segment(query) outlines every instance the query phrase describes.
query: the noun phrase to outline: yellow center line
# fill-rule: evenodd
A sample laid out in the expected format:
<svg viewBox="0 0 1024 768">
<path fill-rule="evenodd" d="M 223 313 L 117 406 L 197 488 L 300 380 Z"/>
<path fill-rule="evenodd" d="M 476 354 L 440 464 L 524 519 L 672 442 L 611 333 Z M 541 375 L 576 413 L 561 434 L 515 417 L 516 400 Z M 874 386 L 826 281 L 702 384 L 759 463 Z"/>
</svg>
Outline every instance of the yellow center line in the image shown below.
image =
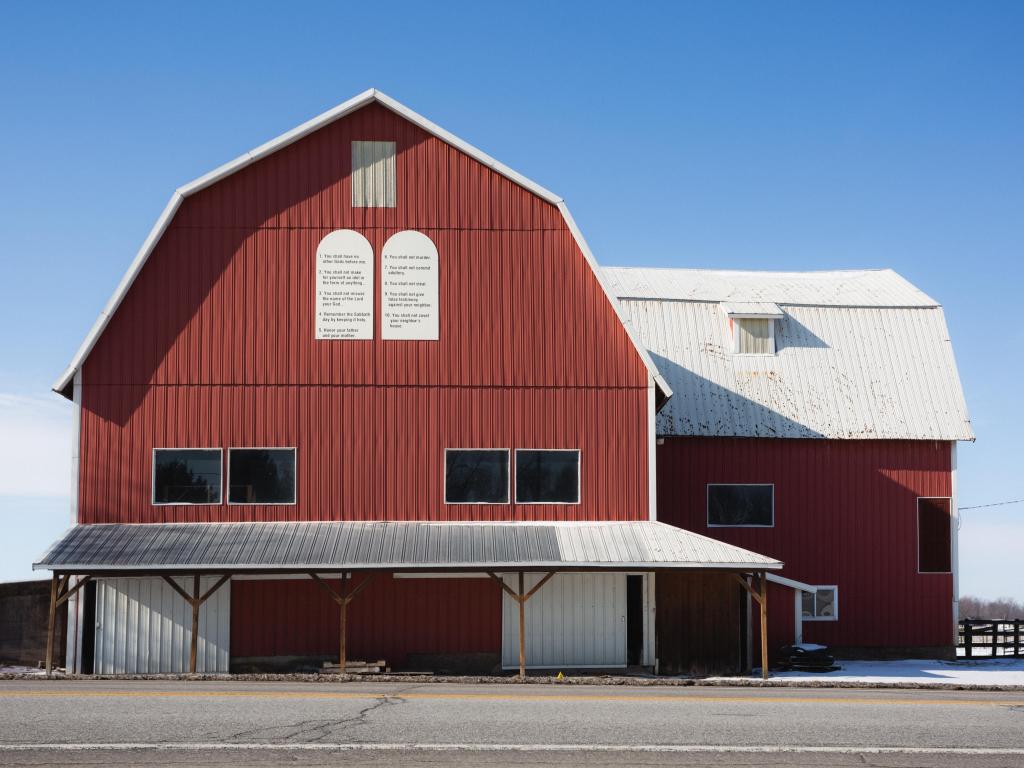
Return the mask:
<svg viewBox="0 0 1024 768">
<path fill-rule="evenodd" d="M 929 706 L 993 706 L 1024 707 L 1024 700 L 938 699 L 839 697 L 720 695 L 672 695 L 658 694 L 642 695 L 620 694 L 529 694 L 513 695 L 493 693 L 420 693 L 292 691 L 79 691 L 68 689 L 52 691 L 0 691 L 0 698 L 238 698 L 372 700 L 395 698 L 410 700 L 445 700 L 523 702 L 602 702 L 703 703 L 851 704 L 868 705 Z"/>
</svg>

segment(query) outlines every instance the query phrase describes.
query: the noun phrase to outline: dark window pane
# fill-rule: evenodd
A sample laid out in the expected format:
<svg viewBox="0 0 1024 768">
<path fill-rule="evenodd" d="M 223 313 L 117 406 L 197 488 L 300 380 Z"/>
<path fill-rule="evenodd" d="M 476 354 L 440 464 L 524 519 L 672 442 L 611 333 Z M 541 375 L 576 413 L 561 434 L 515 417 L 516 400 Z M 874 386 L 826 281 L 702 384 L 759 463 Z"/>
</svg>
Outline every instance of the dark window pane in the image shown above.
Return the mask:
<svg viewBox="0 0 1024 768">
<path fill-rule="evenodd" d="M 217 450 L 183 449 L 157 449 L 154 453 L 154 504 L 217 504 L 221 502 L 221 452 Z"/>
<path fill-rule="evenodd" d="M 951 571 L 951 555 L 950 500 L 946 498 L 923 498 L 918 500 L 918 521 L 919 571 L 925 573 L 945 573 Z"/>
<path fill-rule="evenodd" d="M 577 503 L 579 499 L 579 452 L 575 450 L 517 450 L 516 455 L 516 503 Z"/>
<path fill-rule="evenodd" d="M 802 607 L 801 612 L 803 617 L 808 618 L 813 618 L 815 614 L 815 593 L 807 592 L 801 592 L 801 601 Z"/>
<path fill-rule="evenodd" d="M 445 503 L 508 503 L 508 451 L 489 449 L 451 449 L 446 452 L 445 485 Z"/>
<path fill-rule="evenodd" d="M 708 485 L 708 524 L 723 526 L 773 526 L 773 485 Z"/>
<path fill-rule="evenodd" d="M 229 503 L 257 503 L 262 504 L 291 503 L 295 502 L 295 451 L 290 449 L 231 449 L 229 453 Z"/>
</svg>

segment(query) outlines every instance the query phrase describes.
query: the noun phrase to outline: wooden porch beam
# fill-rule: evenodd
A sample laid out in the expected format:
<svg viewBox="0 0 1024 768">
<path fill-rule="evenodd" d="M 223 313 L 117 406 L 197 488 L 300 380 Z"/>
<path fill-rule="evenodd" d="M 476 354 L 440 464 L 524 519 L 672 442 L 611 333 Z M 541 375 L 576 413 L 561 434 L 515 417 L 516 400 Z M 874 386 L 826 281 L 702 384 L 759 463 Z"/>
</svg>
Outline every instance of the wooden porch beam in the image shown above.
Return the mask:
<svg viewBox="0 0 1024 768">
<path fill-rule="evenodd" d="M 64 593 L 57 598 L 57 605 L 59 606 L 68 600 L 80 589 L 91 580 L 92 576 L 86 575 L 73 587 L 69 589 L 65 588 Z"/>
<path fill-rule="evenodd" d="M 766 680 L 769 678 L 768 660 L 767 607 L 767 572 L 761 572 L 760 579 L 760 597 L 758 601 L 760 605 L 760 624 L 761 646 L 762 678 Z"/>
</svg>

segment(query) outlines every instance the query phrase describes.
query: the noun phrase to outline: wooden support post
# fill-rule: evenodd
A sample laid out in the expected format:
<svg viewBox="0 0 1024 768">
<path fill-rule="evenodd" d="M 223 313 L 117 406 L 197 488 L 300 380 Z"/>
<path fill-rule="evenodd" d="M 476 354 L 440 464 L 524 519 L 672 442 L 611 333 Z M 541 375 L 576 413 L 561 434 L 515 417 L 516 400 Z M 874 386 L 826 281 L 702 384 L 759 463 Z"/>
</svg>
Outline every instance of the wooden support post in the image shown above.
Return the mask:
<svg viewBox="0 0 1024 768">
<path fill-rule="evenodd" d="M 48 619 L 47 648 L 46 653 L 46 676 L 50 677 L 52 673 L 54 636 L 56 616 L 58 589 L 58 575 L 54 573 L 51 580 L 50 601 Z"/>
<path fill-rule="evenodd" d="M 521 570 L 518 575 L 518 628 L 519 650 L 519 675 L 520 679 L 525 679 L 525 663 L 526 659 L 525 652 L 525 605 L 526 601 L 523 597 L 524 593 L 524 574 Z"/>
<path fill-rule="evenodd" d="M 761 645 L 762 678 L 767 680 L 769 677 L 768 658 L 767 609 L 767 573 L 762 571 L 760 581 L 760 623 Z"/>
<path fill-rule="evenodd" d="M 758 603 L 760 610 L 760 630 L 762 677 L 767 680 L 769 676 L 768 663 L 767 612 L 767 572 L 760 572 L 759 589 L 754 589 L 751 583 L 757 574 L 752 574 L 749 582 L 745 576 L 733 573 L 735 579 L 751 596 Z"/>
<path fill-rule="evenodd" d="M 494 572 L 488 572 L 488 576 L 498 583 L 505 592 L 518 603 L 519 627 L 519 679 L 525 679 L 525 605 L 528 600 L 555 575 L 554 571 L 548 572 L 535 586 L 525 593 L 524 578 L 524 572 L 520 571 L 518 575 L 518 591 L 514 591 L 500 578 Z"/>
<path fill-rule="evenodd" d="M 193 675 L 196 671 L 199 625 L 200 591 L 200 576 L 196 573 L 193 578 L 193 594 L 191 602 L 192 616 L 189 668 L 189 672 Z"/>
<path fill-rule="evenodd" d="M 344 674 L 346 669 L 347 661 L 347 609 L 349 601 L 347 593 L 347 574 L 341 573 L 341 582 L 340 595 L 342 599 L 339 602 L 340 618 L 339 661 L 339 674 Z"/>
<path fill-rule="evenodd" d="M 197 660 L 199 625 L 199 611 L 201 606 L 225 583 L 230 579 L 231 574 L 225 574 L 209 589 L 204 593 L 200 593 L 200 582 L 201 578 L 199 574 L 193 574 L 193 588 L 191 594 L 183 589 L 172 577 L 166 574 L 161 574 L 161 578 L 190 604 L 192 614 L 190 648 L 189 665 L 189 672 L 193 674 L 196 672 Z"/>
<path fill-rule="evenodd" d="M 339 645 L 339 673 L 344 674 L 347 661 L 347 606 L 368 584 L 372 578 L 373 574 L 367 574 L 361 582 L 349 591 L 347 585 L 347 574 L 343 572 L 341 576 L 341 593 L 337 592 L 314 572 L 310 572 L 309 576 L 324 589 L 339 606 L 340 632 Z"/>
</svg>

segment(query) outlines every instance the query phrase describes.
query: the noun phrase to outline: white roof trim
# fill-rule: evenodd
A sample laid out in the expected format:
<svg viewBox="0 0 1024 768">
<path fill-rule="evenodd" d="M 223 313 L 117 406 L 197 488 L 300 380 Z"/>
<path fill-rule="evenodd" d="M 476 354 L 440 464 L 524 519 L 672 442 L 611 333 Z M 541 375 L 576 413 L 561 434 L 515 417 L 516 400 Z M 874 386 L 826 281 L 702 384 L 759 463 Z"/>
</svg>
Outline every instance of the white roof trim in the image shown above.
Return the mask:
<svg viewBox="0 0 1024 768">
<path fill-rule="evenodd" d="M 659 372 L 652 359 L 620 307 L 617 297 L 611 292 L 599 267 L 562 198 L 511 169 L 490 156 L 379 91 L 371 88 L 202 176 L 178 188 L 139 250 L 129 268 L 82 343 L 68 367 L 53 385 L 53 391 L 64 391 L 91 351 L 166 229 L 184 198 L 205 188 L 331 123 L 375 101 L 546 201 L 557 206 L 609 301 L 654 381 L 667 400 L 672 395 L 671 389 Z"/>
<path fill-rule="evenodd" d="M 766 574 L 768 581 L 774 583 L 804 592 L 813 593 L 817 591 L 816 587 L 796 580 L 791 579 L 775 574 Z"/>
<path fill-rule="evenodd" d="M 759 319 L 775 319 L 784 317 L 784 314 L 778 305 L 773 302 L 741 302 L 732 301 L 721 303 L 722 309 L 729 317 Z"/>
</svg>

